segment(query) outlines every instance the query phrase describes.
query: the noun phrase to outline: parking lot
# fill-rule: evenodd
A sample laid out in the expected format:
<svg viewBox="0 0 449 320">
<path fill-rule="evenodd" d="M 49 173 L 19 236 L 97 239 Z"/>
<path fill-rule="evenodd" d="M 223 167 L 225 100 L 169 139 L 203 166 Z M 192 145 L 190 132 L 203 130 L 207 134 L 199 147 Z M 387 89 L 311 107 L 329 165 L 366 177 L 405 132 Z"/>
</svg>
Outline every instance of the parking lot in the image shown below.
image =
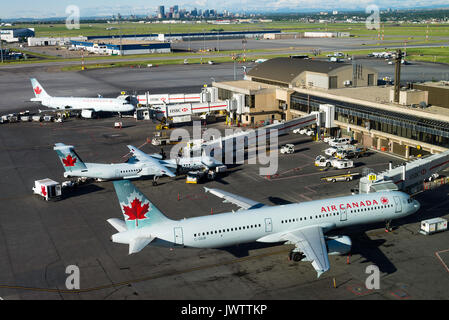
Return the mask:
<svg viewBox="0 0 449 320">
<path fill-rule="evenodd" d="M 7 299 L 321 299 L 447 299 L 448 275 L 443 263 L 434 255 L 438 251 L 445 262 L 449 233 L 426 236 L 418 234 L 419 221 L 433 217 L 446 217 L 447 194 L 449 190 L 446 186 L 417 196 L 423 208 L 415 215 L 394 223 L 397 228 L 391 233 L 385 233 L 383 224 L 360 227 L 339 231 L 351 237 L 354 245 L 351 256 L 330 256 L 331 270 L 317 279 L 311 263 L 287 261 L 287 255 L 291 246 L 277 244 L 269 245 L 256 243 L 218 250 L 212 249 L 168 249 L 149 246 L 137 254 L 128 255 L 128 246 L 110 242 L 111 235 L 116 232 L 105 220 L 123 217 L 111 182 L 98 182 L 78 187 L 66 193 L 62 201 L 46 202 L 31 194 L 34 180 L 48 178 L 63 182 L 63 169 L 52 147 L 57 141 L 72 145 L 85 162 L 120 163 L 126 160 L 127 144 L 135 145 L 148 153 L 159 152 L 160 148 L 147 143 L 147 137 L 152 137 L 155 125 L 150 121 L 137 122 L 131 118 L 122 119 L 123 129 L 113 129 L 115 118 L 93 120 L 72 120 L 62 123 L 13 123 L 3 125 L 0 130 L 0 198 L 2 205 L 0 217 L 0 274 L 0 297 Z M 276 175 L 259 176 L 259 165 L 233 165 L 221 179 L 203 184 L 186 184 L 183 176 L 175 179 L 161 178 L 159 186 L 153 187 L 151 180 L 135 180 L 135 184 L 170 219 L 179 219 L 231 211 L 238 208 L 204 192 L 204 186 L 222 189 L 270 205 L 276 205 L 350 194 L 359 181 L 324 183 L 319 178 L 342 171 L 331 169 L 326 171 L 314 166 L 314 159 L 328 147 L 322 142 L 315 142 L 306 135 L 291 134 L 280 137 L 280 144 L 293 143 L 296 152 L 279 156 L 279 168 Z M 369 156 L 354 160 L 356 166 L 350 172 L 359 172 L 368 167 L 377 172 L 388 167 L 389 160 L 396 164 L 404 161 L 382 153 L 373 152 Z M 81 291 L 68 291 L 65 286 L 66 277 L 65 268 L 70 265 L 79 265 L 81 277 Z M 367 290 L 364 285 L 367 265 L 378 265 L 381 273 L 381 290 Z M 210 125 L 223 130 L 223 124 Z M 338 288 L 332 287 L 334 277 Z"/>
</svg>

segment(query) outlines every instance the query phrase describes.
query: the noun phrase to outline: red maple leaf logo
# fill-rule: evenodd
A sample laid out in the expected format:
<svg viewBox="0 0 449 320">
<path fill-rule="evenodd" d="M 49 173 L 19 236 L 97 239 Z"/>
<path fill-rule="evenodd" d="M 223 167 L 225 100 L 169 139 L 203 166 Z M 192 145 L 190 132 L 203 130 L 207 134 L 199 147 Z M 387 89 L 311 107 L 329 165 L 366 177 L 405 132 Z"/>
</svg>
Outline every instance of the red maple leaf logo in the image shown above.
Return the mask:
<svg viewBox="0 0 449 320">
<path fill-rule="evenodd" d="M 41 192 L 44 197 L 46 197 L 47 193 L 46 191 L 46 187 L 45 186 L 41 186 Z"/>
<path fill-rule="evenodd" d="M 62 160 L 65 166 L 68 167 L 73 167 L 75 164 L 77 160 L 78 159 L 74 158 L 70 155 L 68 155 L 65 159 L 63 158 Z"/>
<path fill-rule="evenodd" d="M 142 220 L 147 218 L 149 218 L 144 215 L 149 211 L 149 203 L 145 204 L 142 207 L 142 202 L 138 199 L 136 198 L 130 203 L 131 207 L 125 206 L 123 206 L 124 214 L 128 216 L 127 220 L 130 221 L 135 220 L 136 222 L 136 226 L 138 226 L 138 220 Z"/>
<path fill-rule="evenodd" d="M 384 197 L 381 197 L 381 203 L 385 205 L 389 203 L 389 202 L 388 198 Z"/>
<path fill-rule="evenodd" d="M 34 90 L 34 92 L 38 95 L 42 93 L 42 89 L 40 87 L 36 87 Z"/>
</svg>

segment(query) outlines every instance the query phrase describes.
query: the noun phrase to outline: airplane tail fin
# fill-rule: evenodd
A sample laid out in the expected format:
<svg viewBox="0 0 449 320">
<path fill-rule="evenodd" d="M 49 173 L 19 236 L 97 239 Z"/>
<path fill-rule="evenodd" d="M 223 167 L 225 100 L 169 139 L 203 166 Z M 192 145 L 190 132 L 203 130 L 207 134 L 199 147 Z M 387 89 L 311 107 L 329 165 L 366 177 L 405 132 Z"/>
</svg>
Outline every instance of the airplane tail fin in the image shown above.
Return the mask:
<svg viewBox="0 0 449 320">
<path fill-rule="evenodd" d="M 161 211 L 152 204 L 148 198 L 144 195 L 128 180 L 113 181 L 113 183 L 117 196 L 125 221 L 127 230 L 143 228 L 143 227 L 165 222 L 169 220 Z"/>
<path fill-rule="evenodd" d="M 70 172 L 75 171 L 84 170 L 88 169 L 84 163 L 75 151 L 73 146 L 66 145 L 62 143 L 55 143 L 54 149 L 58 155 L 63 166 L 66 172 Z"/>
<path fill-rule="evenodd" d="M 39 98 L 50 97 L 39 82 L 34 78 L 30 78 L 33 89 L 33 93 L 34 92 L 36 98 Z"/>
</svg>

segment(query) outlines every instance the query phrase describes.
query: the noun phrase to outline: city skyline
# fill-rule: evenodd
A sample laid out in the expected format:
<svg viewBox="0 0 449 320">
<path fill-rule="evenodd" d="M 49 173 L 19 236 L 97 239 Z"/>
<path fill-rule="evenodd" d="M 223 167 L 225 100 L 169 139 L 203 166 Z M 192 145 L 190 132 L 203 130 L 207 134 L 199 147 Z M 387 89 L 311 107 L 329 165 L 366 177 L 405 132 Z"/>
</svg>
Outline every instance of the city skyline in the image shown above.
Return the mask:
<svg viewBox="0 0 449 320">
<path fill-rule="evenodd" d="M 157 12 L 159 6 L 164 6 L 166 12 L 172 7 L 177 5 L 179 10 L 186 9 L 189 11 L 195 8 L 200 9 L 214 9 L 221 13 L 225 10 L 232 12 L 281 12 L 285 11 L 302 12 L 307 12 L 325 10 L 329 11 L 338 10 L 348 11 L 363 10 L 368 6 L 372 4 L 376 4 L 382 9 L 388 8 L 399 9 L 430 8 L 449 7 L 449 0 L 434 0 L 430 6 L 428 1 L 418 0 L 409 1 L 405 0 L 380 0 L 376 1 L 368 0 L 343 0 L 339 1 L 331 0 L 326 0 L 318 2 L 314 0 L 267 0 L 262 2 L 257 0 L 230 0 L 225 3 L 217 1 L 200 0 L 192 1 L 167 1 L 163 3 L 159 0 L 143 1 L 145 0 L 114 1 L 98 0 L 95 7 L 92 7 L 92 2 L 86 0 L 76 1 L 81 13 L 81 17 L 100 17 L 109 16 L 119 13 L 123 15 L 156 16 Z M 39 18 L 47 18 L 64 17 L 68 15 L 65 13 L 66 7 L 73 4 L 73 0 L 64 0 L 56 2 L 51 0 L 41 0 L 37 5 L 35 1 L 25 0 L 19 4 L 10 3 L 4 8 L 0 14 L 0 19 Z"/>
</svg>

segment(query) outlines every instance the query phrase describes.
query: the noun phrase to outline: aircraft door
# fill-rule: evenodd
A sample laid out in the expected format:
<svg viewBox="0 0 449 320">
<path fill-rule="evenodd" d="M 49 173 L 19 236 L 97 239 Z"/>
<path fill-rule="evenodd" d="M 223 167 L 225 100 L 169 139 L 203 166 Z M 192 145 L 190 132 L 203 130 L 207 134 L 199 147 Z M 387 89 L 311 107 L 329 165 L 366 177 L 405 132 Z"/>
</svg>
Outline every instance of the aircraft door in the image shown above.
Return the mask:
<svg viewBox="0 0 449 320">
<path fill-rule="evenodd" d="M 183 239 L 183 231 L 181 227 L 175 227 L 174 230 L 174 244 L 182 246 L 184 244 Z"/>
<path fill-rule="evenodd" d="M 272 222 L 271 218 L 266 218 L 265 221 L 265 231 L 268 232 L 272 232 Z"/>
<path fill-rule="evenodd" d="M 395 212 L 398 213 L 402 212 L 402 208 L 401 199 L 399 197 L 395 196 L 394 195 L 394 200 L 396 205 L 395 208 Z"/>
<path fill-rule="evenodd" d="M 346 208 L 340 208 L 340 221 L 346 221 L 347 219 L 347 212 Z"/>
</svg>

